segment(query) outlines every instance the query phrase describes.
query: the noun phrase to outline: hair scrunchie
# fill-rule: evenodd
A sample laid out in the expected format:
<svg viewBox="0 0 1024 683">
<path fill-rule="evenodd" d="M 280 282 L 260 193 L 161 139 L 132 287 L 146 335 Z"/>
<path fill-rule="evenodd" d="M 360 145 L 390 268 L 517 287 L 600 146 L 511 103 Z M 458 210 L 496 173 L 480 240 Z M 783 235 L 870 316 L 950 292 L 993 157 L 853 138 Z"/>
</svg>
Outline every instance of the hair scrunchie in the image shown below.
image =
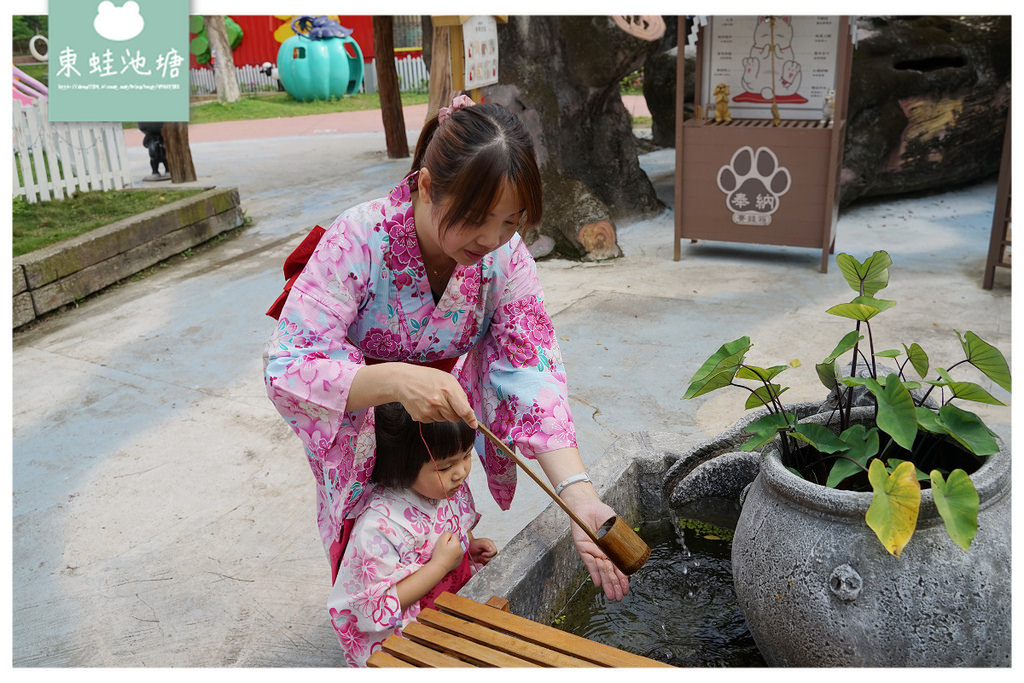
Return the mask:
<svg viewBox="0 0 1024 683">
<path fill-rule="evenodd" d="M 454 113 L 464 108 L 473 106 L 475 103 L 470 97 L 464 94 L 461 94 L 454 97 L 450 107 L 443 107 L 439 109 L 438 116 L 438 126 L 444 125 Z"/>
</svg>

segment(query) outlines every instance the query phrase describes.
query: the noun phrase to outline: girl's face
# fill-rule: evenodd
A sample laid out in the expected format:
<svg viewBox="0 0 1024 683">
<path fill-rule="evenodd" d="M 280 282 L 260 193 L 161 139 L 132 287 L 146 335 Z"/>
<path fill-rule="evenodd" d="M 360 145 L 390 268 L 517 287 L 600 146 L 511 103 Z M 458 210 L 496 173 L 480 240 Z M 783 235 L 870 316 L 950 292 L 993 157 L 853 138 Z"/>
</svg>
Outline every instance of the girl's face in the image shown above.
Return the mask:
<svg viewBox="0 0 1024 683">
<path fill-rule="evenodd" d="M 444 254 L 463 266 L 473 265 L 481 260 L 484 256 L 500 247 L 509 241 L 518 228 L 525 211 L 525 207 L 510 184 L 506 182 L 502 184 L 498 199 L 483 223 L 478 225 L 466 222 L 457 222 L 449 229 L 439 235 L 439 247 Z"/>
<path fill-rule="evenodd" d="M 452 495 L 458 490 L 469 475 L 471 469 L 473 446 L 464 452 L 445 458 L 436 460 L 437 467 L 435 471 L 434 461 L 428 461 L 422 465 L 417 477 L 411 486 L 414 491 L 427 498 L 434 499 L 446 498 Z"/>
</svg>

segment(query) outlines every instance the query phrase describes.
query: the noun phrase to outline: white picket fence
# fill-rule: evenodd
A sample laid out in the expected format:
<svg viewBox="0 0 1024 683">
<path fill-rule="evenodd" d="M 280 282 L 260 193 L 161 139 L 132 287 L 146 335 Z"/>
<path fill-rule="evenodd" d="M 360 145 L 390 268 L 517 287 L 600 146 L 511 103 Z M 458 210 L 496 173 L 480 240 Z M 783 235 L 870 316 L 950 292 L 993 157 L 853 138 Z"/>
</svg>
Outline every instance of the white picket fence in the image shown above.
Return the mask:
<svg viewBox="0 0 1024 683">
<path fill-rule="evenodd" d="M 426 92 L 428 87 L 429 73 L 421 56 L 413 57 L 396 58 L 396 68 L 399 78 L 399 89 L 404 92 Z M 245 65 L 236 68 L 240 91 L 244 93 L 273 92 L 278 90 L 278 81 L 262 72 L 259 68 L 253 65 Z M 213 69 L 190 69 L 190 91 L 192 95 L 208 95 L 217 91 Z M 375 64 L 367 64 L 364 71 L 364 80 L 360 92 L 374 92 L 376 80 L 375 73 Z"/>
<path fill-rule="evenodd" d="M 38 99 L 35 105 L 26 106 L 14 99 L 13 106 L 13 182 L 14 196 L 24 196 L 29 203 L 69 197 L 77 190 L 85 191 L 121 189 L 132 184 L 123 129 L 121 122 L 84 123 L 76 122 L 48 122 L 47 101 Z"/>
</svg>

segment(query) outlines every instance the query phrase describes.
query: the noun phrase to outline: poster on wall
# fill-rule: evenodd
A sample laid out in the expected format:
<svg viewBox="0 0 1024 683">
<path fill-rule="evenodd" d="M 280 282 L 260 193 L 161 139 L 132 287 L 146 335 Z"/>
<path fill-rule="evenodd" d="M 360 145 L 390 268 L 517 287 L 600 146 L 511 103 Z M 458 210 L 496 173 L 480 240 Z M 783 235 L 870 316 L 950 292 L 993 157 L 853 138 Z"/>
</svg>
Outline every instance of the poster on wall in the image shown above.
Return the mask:
<svg viewBox="0 0 1024 683">
<path fill-rule="evenodd" d="M 820 118 L 827 95 L 835 88 L 840 24 L 840 16 L 716 16 L 708 19 L 702 46 L 702 98 L 704 102 L 714 102 L 713 91 L 718 84 L 725 83 L 730 91 L 729 107 L 734 118 L 768 119 L 772 117 L 771 104 L 776 101 L 782 119 L 808 120 Z"/>
<path fill-rule="evenodd" d="M 464 81 L 465 89 L 470 90 L 498 83 L 498 47 L 497 22 L 494 16 L 472 16 L 463 25 L 463 32 L 465 75 Z"/>
</svg>

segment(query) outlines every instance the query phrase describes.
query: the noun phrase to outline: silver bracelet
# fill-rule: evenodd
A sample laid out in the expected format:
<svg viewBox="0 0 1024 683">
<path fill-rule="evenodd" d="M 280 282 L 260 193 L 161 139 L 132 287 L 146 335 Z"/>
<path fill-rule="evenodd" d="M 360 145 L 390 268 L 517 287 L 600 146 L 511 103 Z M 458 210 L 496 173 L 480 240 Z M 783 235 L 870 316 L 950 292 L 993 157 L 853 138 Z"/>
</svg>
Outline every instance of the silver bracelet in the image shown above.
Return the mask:
<svg viewBox="0 0 1024 683">
<path fill-rule="evenodd" d="M 573 484 L 581 482 L 592 482 L 587 472 L 577 473 L 578 474 L 571 475 L 563 480 L 556 486 L 555 491 L 556 495 L 560 495 L 564 489 Z"/>
</svg>

